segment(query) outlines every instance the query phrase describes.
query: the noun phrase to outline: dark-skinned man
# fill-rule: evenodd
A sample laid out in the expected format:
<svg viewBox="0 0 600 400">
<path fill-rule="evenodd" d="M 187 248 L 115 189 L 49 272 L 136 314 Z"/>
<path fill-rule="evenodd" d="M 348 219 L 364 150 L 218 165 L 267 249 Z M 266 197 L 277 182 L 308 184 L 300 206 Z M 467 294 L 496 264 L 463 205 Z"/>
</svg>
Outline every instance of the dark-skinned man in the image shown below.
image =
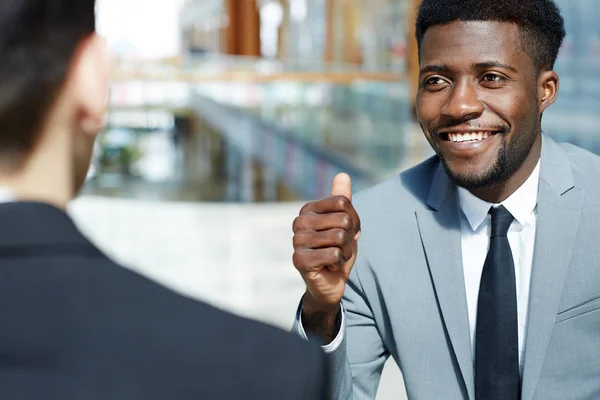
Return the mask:
<svg viewBox="0 0 600 400">
<path fill-rule="evenodd" d="M 333 397 L 339 399 L 374 399 L 384 363 L 391 355 L 402 371 L 409 399 L 543 400 L 600 398 L 600 259 L 596 250 L 600 229 L 600 158 L 574 146 L 557 143 L 541 131 L 542 114 L 558 98 L 559 78 L 553 67 L 565 35 L 563 18 L 552 0 L 422 0 L 416 23 L 420 70 L 416 109 L 420 126 L 436 155 L 423 163 L 351 198 L 351 185 L 347 175 L 335 177 L 331 198 L 308 203 L 294 222 L 294 264 L 306 282 L 306 292 L 299 308 L 295 330 L 300 336 L 322 342 L 333 366 Z"/>
</svg>

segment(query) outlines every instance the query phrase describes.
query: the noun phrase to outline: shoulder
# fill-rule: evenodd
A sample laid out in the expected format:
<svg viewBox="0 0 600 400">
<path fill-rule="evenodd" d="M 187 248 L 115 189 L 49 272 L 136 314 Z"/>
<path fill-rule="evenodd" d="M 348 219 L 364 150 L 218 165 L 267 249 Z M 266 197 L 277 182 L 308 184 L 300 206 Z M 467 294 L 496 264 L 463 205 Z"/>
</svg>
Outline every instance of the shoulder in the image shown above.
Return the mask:
<svg viewBox="0 0 600 400">
<path fill-rule="evenodd" d="M 588 190 L 592 190 L 596 191 L 600 189 L 598 178 L 600 171 L 600 156 L 589 151 L 568 143 L 560 143 L 558 144 L 566 154 L 570 162 L 573 175 L 576 186 L 582 187 Z"/>
<path fill-rule="evenodd" d="M 260 322 L 230 313 L 206 302 L 195 299 L 118 264 L 107 258 L 99 261 L 102 265 L 95 269 L 99 272 L 90 274 L 89 283 L 84 290 L 94 298 L 93 302 L 101 302 L 116 311 L 122 311 L 109 316 L 116 318 L 132 319 L 139 318 L 138 323 L 160 324 L 160 329 L 178 330 L 185 326 L 186 331 L 194 330 L 206 340 L 229 342 L 234 339 L 238 342 L 244 342 L 255 347 L 267 346 L 283 352 L 288 347 L 292 352 L 306 350 L 302 341 L 282 330 Z"/>
<path fill-rule="evenodd" d="M 272 385 L 277 388 L 284 382 L 294 388 L 301 383 L 298 378 L 308 374 L 324 373 L 324 361 L 322 352 L 319 347 L 304 341 L 290 333 L 264 323 L 230 313 L 207 303 L 188 297 L 110 261 L 106 259 L 104 263 L 105 276 L 96 278 L 99 283 L 96 289 L 98 301 L 102 301 L 108 326 L 121 326 L 119 332 L 123 334 L 123 342 L 127 343 L 130 336 L 139 336 L 139 330 L 144 331 L 144 339 L 137 339 L 137 345 L 164 354 L 158 347 L 170 348 L 169 357 L 201 368 L 212 364 L 216 369 L 213 373 L 246 373 L 255 377 L 268 373 L 279 378 Z M 226 360 L 215 365 L 215 359 Z M 264 389 L 271 387 L 265 383 Z M 248 372 L 251 368 L 255 373 Z"/>
<path fill-rule="evenodd" d="M 250 398 L 285 398 L 286 390 L 319 394 L 327 381 L 324 355 L 318 346 L 309 343 L 290 333 L 269 325 L 233 314 L 201 301 L 186 296 L 111 261 L 108 257 L 71 254 L 62 256 L 29 261 L 39 264 L 37 281 L 43 282 L 34 301 L 22 302 L 32 307 L 31 311 L 21 307 L 19 313 L 25 321 L 19 325 L 15 324 L 7 335 L 16 337 L 24 331 L 41 332 L 35 339 L 45 346 L 49 337 L 54 348 L 71 349 L 73 339 L 85 352 L 60 351 L 65 363 L 91 363 L 96 366 L 111 365 L 110 373 L 128 379 L 146 379 L 149 388 L 171 391 L 185 391 L 209 398 L 218 392 L 230 397 L 240 397 L 245 390 Z M 170 376 L 169 380 L 152 380 L 157 376 Z M 108 372 L 101 369 L 93 371 L 100 376 Z M 5 293 L 0 298 L 16 300 Z M 45 323 L 49 317 L 52 321 L 51 327 Z M 10 349 L 16 353 L 23 349 Z M 316 398 L 310 394 L 303 398 Z M 231 376 L 236 381 L 231 385 Z"/>
<path fill-rule="evenodd" d="M 563 151 L 567 158 L 570 167 L 574 185 L 574 190 L 584 190 L 584 208 L 591 208 L 596 209 L 600 208 L 600 186 L 598 178 L 600 175 L 600 156 L 572 144 L 566 143 L 557 143 L 557 146 Z"/>
</svg>

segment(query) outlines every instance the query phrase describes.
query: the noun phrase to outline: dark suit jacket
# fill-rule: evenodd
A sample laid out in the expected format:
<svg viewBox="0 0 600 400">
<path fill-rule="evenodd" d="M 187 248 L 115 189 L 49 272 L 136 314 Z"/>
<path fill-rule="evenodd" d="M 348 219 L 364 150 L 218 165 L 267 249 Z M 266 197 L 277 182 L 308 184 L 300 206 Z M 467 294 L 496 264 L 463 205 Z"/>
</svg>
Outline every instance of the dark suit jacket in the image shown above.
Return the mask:
<svg viewBox="0 0 600 400">
<path fill-rule="evenodd" d="M 327 390 L 326 362 L 321 350 L 287 333 L 260 323 L 233 316 L 203 303 L 186 298 L 112 262 L 82 235 L 64 212 L 45 204 L 33 203 L 0 203 L 0 399 L 12 400 L 25 399 L 86 399 L 167 400 L 188 399 L 323 399 Z"/>
</svg>

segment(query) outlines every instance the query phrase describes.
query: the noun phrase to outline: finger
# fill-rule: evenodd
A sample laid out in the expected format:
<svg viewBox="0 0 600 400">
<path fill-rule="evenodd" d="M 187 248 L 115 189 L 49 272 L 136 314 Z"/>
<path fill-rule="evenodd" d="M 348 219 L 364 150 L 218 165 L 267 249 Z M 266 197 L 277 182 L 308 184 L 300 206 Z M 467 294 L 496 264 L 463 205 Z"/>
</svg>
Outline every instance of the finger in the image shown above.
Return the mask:
<svg viewBox="0 0 600 400">
<path fill-rule="evenodd" d="M 340 263 L 333 265 L 325 266 L 329 271 L 336 272 L 342 270 L 346 276 L 349 276 L 354 265 L 356 260 L 358 249 L 358 244 L 357 240 L 353 240 L 349 247 L 350 251 L 350 257 L 344 252 L 344 262 L 340 264 Z"/>
<path fill-rule="evenodd" d="M 303 249 L 320 249 L 332 247 L 336 247 L 341 249 L 345 261 L 351 258 L 353 253 L 352 242 L 352 237 L 346 230 L 340 229 L 331 229 L 331 230 L 319 232 L 307 232 L 295 234 L 293 240 L 294 249 L 298 250 Z"/>
<path fill-rule="evenodd" d="M 338 196 L 336 197 L 331 197 L 306 204 L 300 211 L 300 216 L 303 216 L 311 214 L 327 214 L 339 212 L 344 212 L 351 215 L 354 233 L 361 232 L 360 219 L 350 200 L 344 196 Z"/>
<path fill-rule="evenodd" d="M 357 212 L 353 206 L 351 206 L 349 212 L 348 210 L 349 213 L 352 217 L 353 223 L 352 221 L 353 227 L 353 231 L 350 232 L 355 233 L 355 235 L 354 239 L 356 240 L 360 237 L 361 231 L 361 223 L 360 218 Z"/>
<path fill-rule="evenodd" d="M 351 179 L 349 175 L 345 173 L 340 173 L 335 176 L 332 185 L 331 197 L 340 196 L 345 196 L 348 200 L 352 201 L 352 196 Z"/>
<path fill-rule="evenodd" d="M 344 262 L 342 250 L 336 247 L 329 247 L 331 248 L 319 249 L 303 249 L 295 251 L 293 255 L 293 262 L 295 267 L 301 274 L 318 271 L 327 266 L 338 266 L 338 268 L 342 266 Z"/>
<path fill-rule="evenodd" d="M 304 214 L 314 213 L 323 214 L 337 212 L 346 212 L 350 209 L 351 205 L 351 201 L 347 197 L 343 196 L 333 196 L 320 200 L 307 203 L 300 211 L 300 215 L 306 215 Z"/>
<path fill-rule="evenodd" d="M 295 219 L 293 225 L 293 232 L 296 233 L 303 232 L 322 231 L 339 228 L 347 231 L 353 234 L 353 218 L 349 213 L 343 212 L 337 212 L 339 213 L 321 214 L 312 213 L 300 216 Z"/>
<path fill-rule="evenodd" d="M 350 259 L 342 265 L 342 268 L 346 271 L 344 271 L 347 276 L 349 276 L 352 268 L 353 268 L 358 252 L 358 244 L 357 240 L 354 240 L 351 245 L 352 249 L 352 255 Z"/>
</svg>

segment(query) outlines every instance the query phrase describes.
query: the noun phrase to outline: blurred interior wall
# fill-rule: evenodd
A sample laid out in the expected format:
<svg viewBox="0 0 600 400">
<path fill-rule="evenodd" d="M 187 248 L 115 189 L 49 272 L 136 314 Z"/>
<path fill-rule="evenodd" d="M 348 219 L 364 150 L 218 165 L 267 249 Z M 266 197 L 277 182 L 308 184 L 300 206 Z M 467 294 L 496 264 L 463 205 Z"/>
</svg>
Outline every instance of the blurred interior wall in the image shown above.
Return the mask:
<svg viewBox="0 0 600 400">
<path fill-rule="evenodd" d="M 328 21 L 332 25 L 331 29 L 333 33 L 331 40 L 334 53 L 332 61 L 353 64 L 362 64 L 362 58 L 360 52 L 359 34 L 358 30 L 361 23 L 361 15 L 360 10 L 355 2 L 347 0 L 332 0 L 332 18 Z"/>
<path fill-rule="evenodd" d="M 362 65 L 364 69 L 405 71 L 407 51 L 407 29 L 414 22 L 409 19 L 414 4 L 414 0 L 279 0 L 282 5 L 284 15 L 280 30 L 280 45 L 279 54 L 282 59 L 309 59 L 319 61 Z"/>
<path fill-rule="evenodd" d="M 319 64 L 325 62 L 352 64 L 371 70 L 390 70 L 405 72 L 410 61 L 410 42 L 413 38 L 414 12 L 419 0 L 191 0 L 183 13 L 183 19 L 187 21 L 184 28 L 184 36 L 187 43 L 206 52 L 217 52 L 234 55 L 277 57 L 283 60 L 301 60 Z M 261 36 L 270 42 L 261 44 Z M 187 10 L 197 11 L 192 16 Z"/>
<path fill-rule="evenodd" d="M 260 56 L 260 22 L 259 9 L 256 0 L 188 0 L 182 10 L 180 16 L 180 25 L 182 32 L 182 39 L 184 46 L 188 51 L 200 53 L 219 53 L 246 56 Z"/>
<path fill-rule="evenodd" d="M 229 17 L 229 22 L 225 28 L 226 44 L 225 53 L 232 55 L 249 56 L 254 56 L 256 57 L 261 55 L 260 36 L 260 20 L 259 9 L 255 0 L 226 0 L 226 11 Z"/>
</svg>

